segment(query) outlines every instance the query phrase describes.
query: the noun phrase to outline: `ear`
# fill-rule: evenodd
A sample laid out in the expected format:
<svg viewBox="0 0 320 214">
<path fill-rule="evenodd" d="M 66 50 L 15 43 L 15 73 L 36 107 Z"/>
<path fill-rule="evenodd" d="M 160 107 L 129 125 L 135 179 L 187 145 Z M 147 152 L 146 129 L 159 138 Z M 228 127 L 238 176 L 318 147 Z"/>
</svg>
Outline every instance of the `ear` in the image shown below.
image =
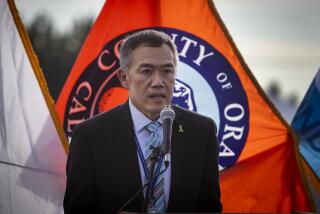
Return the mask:
<svg viewBox="0 0 320 214">
<path fill-rule="evenodd" d="M 126 73 L 123 69 L 119 69 L 117 73 L 117 75 L 121 83 L 121 84 L 124 88 L 128 88 L 128 76 L 127 71 Z"/>
</svg>

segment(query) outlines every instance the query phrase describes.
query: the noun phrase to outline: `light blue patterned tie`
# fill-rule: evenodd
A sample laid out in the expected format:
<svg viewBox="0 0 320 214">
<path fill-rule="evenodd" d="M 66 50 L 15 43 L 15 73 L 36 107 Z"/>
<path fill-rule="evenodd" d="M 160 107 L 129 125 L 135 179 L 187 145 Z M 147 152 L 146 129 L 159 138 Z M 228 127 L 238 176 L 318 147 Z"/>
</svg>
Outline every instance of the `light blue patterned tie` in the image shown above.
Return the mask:
<svg viewBox="0 0 320 214">
<path fill-rule="evenodd" d="M 153 196 L 151 196 L 151 204 L 152 208 L 148 210 L 150 211 L 148 212 L 153 212 L 164 213 L 165 209 L 164 208 L 165 201 L 164 200 L 164 188 L 163 173 L 156 178 L 157 180 L 155 184 L 153 192 Z M 160 137 L 157 133 L 157 131 L 160 125 L 158 122 L 154 121 L 147 125 L 146 129 L 150 132 L 150 135 L 148 139 L 147 138 L 147 142 L 148 150 L 147 148 L 145 159 L 146 157 L 146 162 L 148 170 L 150 173 L 151 163 L 151 156 L 153 148 L 159 146 L 160 144 Z M 159 162 L 155 167 L 155 169 L 157 169 Z M 164 166 L 164 164 L 162 164 L 161 169 L 162 170 Z"/>
</svg>

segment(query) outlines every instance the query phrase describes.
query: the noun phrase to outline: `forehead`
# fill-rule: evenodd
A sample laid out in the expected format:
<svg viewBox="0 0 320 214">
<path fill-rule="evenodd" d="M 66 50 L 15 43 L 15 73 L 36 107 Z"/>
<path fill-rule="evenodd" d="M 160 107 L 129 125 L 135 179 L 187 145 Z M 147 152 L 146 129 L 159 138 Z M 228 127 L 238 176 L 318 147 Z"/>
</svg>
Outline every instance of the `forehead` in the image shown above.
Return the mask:
<svg viewBox="0 0 320 214">
<path fill-rule="evenodd" d="M 158 65 L 171 63 L 175 66 L 175 57 L 171 49 L 166 45 L 162 45 L 158 47 L 153 47 L 145 45 L 141 45 L 132 51 L 131 56 L 131 65 L 147 64 L 151 64 Z"/>
</svg>

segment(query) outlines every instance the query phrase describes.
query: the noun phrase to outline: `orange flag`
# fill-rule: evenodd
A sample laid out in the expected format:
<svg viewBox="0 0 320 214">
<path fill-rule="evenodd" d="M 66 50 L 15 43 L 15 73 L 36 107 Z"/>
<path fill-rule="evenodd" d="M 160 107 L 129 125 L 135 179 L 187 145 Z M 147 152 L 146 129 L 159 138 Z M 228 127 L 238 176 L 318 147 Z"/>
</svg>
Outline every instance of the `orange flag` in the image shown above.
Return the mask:
<svg viewBox="0 0 320 214">
<path fill-rule="evenodd" d="M 222 202 L 224 206 L 224 212 L 274 212 L 307 211 L 311 209 L 299 172 L 295 151 L 295 144 L 290 129 L 272 105 L 263 92 L 239 53 L 211 1 L 201 0 L 188 1 L 184 0 L 129 0 L 125 1 L 109 0 L 104 6 L 81 50 L 57 103 L 57 107 L 65 132 L 70 137 L 75 126 L 84 120 L 94 115 L 107 110 L 125 101 L 128 97 L 126 89 L 122 88 L 116 74 L 119 67 L 119 46 L 126 35 L 138 30 L 148 28 L 160 30 L 170 35 L 177 46 L 179 54 L 179 60 L 177 78 L 175 85 L 173 103 L 208 116 L 214 119 L 218 127 L 219 151 L 219 166 L 221 173 Z"/>
</svg>

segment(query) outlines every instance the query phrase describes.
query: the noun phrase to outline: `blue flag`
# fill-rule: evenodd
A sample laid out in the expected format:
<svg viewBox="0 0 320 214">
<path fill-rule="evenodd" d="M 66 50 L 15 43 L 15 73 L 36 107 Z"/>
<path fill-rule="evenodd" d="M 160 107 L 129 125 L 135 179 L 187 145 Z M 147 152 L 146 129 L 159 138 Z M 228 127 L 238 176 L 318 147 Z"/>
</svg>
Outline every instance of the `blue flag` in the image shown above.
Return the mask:
<svg viewBox="0 0 320 214">
<path fill-rule="evenodd" d="M 292 127 L 295 131 L 299 139 L 299 150 L 306 164 L 304 166 L 307 182 L 310 188 L 310 191 L 316 205 L 316 208 L 319 213 L 320 209 L 320 190 L 319 186 L 320 170 L 320 69 L 319 69 L 306 94 L 296 113 L 294 118 L 292 122 Z"/>
</svg>

